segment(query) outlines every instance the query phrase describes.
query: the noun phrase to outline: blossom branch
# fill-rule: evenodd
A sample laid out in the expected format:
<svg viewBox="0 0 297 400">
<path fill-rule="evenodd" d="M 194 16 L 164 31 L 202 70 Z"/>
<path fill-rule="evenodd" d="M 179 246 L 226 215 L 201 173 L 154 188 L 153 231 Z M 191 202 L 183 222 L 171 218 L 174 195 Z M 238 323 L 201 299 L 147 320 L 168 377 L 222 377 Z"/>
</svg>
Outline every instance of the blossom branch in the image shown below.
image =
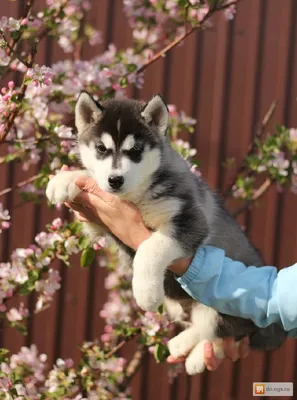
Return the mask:
<svg viewBox="0 0 297 400">
<path fill-rule="evenodd" d="M 28 64 L 27 60 L 17 53 L 17 51 L 9 44 L 5 34 L 3 30 L 0 30 L 0 35 L 2 36 L 5 46 L 9 51 L 10 52 L 9 55 L 13 54 L 20 62 L 29 68 L 29 64 Z"/>
<path fill-rule="evenodd" d="M 18 183 L 18 184 L 13 187 L 7 188 L 1 191 L 0 192 L 0 197 L 14 190 L 14 189 L 18 189 L 22 187 L 27 185 L 29 183 L 33 182 L 43 176 L 44 175 L 40 173 L 40 174 L 35 175 L 23 181 Z"/>
<path fill-rule="evenodd" d="M 115 354 L 129 341 L 136 337 L 140 332 L 139 330 L 132 335 L 126 337 L 122 340 L 109 352 L 105 355 L 105 359 L 107 359 L 114 355 Z"/>
<path fill-rule="evenodd" d="M 28 85 L 26 82 L 26 80 L 25 76 L 24 76 L 22 84 L 18 94 L 17 97 L 18 104 L 16 108 L 10 112 L 10 114 L 5 124 L 3 132 L 0 138 L 0 143 L 4 140 L 10 131 L 10 130 L 13 125 L 14 121 L 18 114 L 20 110 L 22 101 L 24 99 Z M 35 56 L 37 52 L 37 47 L 38 41 L 34 41 L 31 47 L 31 49 L 28 57 L 27 64 L 28 68 L 32 68 L 34 63 Z"/>
<path fill-rule="evenodd" d="M 28 18 L 30 16 L 32 9 L 35 0 L 26 0 L 25 3 L 24 10 L 23 14 L 21 18 L 22 20 Z M 9 57 L 12 53 L 16 55 L 15 50 L 16 52 L 16 45 L 17 45 L 19 40 L 20 40 L 21 35 L 20 35 L 13 37 L 11 41 L 7 47 L 8 51 L 7 53 Z M 18 59 L 20 58 L 18 57 L 17 57 Z"/>
<path fill-rule="evenodd" d="M 24 76 L 22 84 L 17 97 L 18 104 L 14 110 L 10 114 L 8 118 L 4 127 L 3 132 L 0 138 L 0 144 L 5 139 L 13 125 L 14 121 L 18 114 L 21 108 L 21 103 L 25 96 L 28 85 L 26 82 L 26 76 Z M 37 47 L 41 40 L 47 35 L 51 28 L 47 27 L 41 31 L 37 36 L 31 46 L 30 52 L 29 53 L 25 64 L 28 68 L 32 68 L 34 64 L 35 56 L 37 52 Z M 33 4 L 34 0 L 27 0 L 25 10 L 27 16 L 31 11 Z M 55 15 L 54 19 L 63 11 L 69 0 L 65 0 Z M 14 48 L 15 43 L 13 42 L 9 47 Z"/>
<path fill-rule="evenodd" d="M 244 160 L 249 156 L 255 152 L 257 148 L 257 140 L 261 139 L 264 133 L 267 126 L 271 120 L 272 117 L 275 111 L 277 104 L 277 100 L 274 100 L 270 106 L 263 119 L 258 125 L 258 127 L 256 130 L 253 141 L 250 144 L 248 148 L 247 154 L 231 180 L 225 192 L 223 197 L 226 198 L 232 194 L 232 189 L 234 186 L 239 175 L 239 174 L 243 173 L 246 167 Z"/>
<path fill-rule="evenodd" d="M 82 17 L 80 21 L 80 24 L 77 38 L 77 42 L 76 42 L 73 54 L 73 58 L 76 62 L 77 61 L 81 59 L 83 45 L 84 35 L 85 22 L 86 14 L 84 9 Z"/>
<path fill-rule="evenodd" d="M 38 40 L 40 41 L 45 38 L 50 31 L 51 31 L 51 27 L 47 26 L 49 27 L 46 27 L 42 30 L 41 30 L 37 36 Z M 64 10 L 69 1 L 70 0 L 65 0 L 61 5 L 54 16 L 53 15 L 53 19 L 57 18 Z"/>
<path fill-rule="evenodd" d="M 246 201 L 243 205 L 238 208 L 233 212 L 232 211 L 232 216 L 235 217 L 242 213 L 244 211 L 254 202 L 260 199 L 267 191 L 271 186 L 274 181 L 272 179 L 268 178 L 267 178 L 263 184 L 257 189 L 250 200 Z"/>
<path fill-rule="evenodd" d="M 144 72 L 148 67 L 154 63 L 159 59 L 164 56 L 171 50 L 178 45 L 183 41 L 189 36 L 196 31 L 203 28 L 203 25 L 215 12 L 223 10 L 238 4 L 240 0 L 235 0 L 235 1 L 219 7 L 216 5 L 212 8 L 209 11 L 201 21 L 195 26 L 191 27 L 188 31 L 186 30 L 183 34 L 179 36 L 173 41 L 166 46 L 148 61 L 140 67 L 137 71 L 138 74 Z"/>
<path fill-rule="evenodd" d="M 138 346 L 138 348 L 134 354 L 133 358 L 131 360 L 128 364 L 125 370 L 125 377 L 123 381 L 120 385 L 120 389 L 125 389 L 130 383 L 130 382 L 140 367 L 144 359 L 144 358 L 148 352 L 148 348 L 144 345 L 142 344 Z"/>
</svg>

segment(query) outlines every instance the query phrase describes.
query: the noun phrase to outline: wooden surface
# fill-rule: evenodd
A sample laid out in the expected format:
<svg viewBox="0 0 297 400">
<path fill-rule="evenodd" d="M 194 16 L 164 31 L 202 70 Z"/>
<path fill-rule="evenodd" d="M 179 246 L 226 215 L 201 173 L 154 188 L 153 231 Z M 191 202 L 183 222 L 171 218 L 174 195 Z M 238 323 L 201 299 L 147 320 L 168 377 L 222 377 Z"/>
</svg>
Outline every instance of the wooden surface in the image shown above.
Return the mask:
<svg viewBox="0 0 297 400">
<path fill-rule="evenodd" d="M 145 72 L 145 83 L 143 89 L 130 91 L 131 96 L 146 99 L 158 92 L 162 93 L 168 103 L 173 104 L 198 120 L 195 134 L 188 139 L 197 148 L 204 178 L 216 189 L 225 190 L 230 178 L 230 173 L 222 167 L 223 160 L 233 157 L 238 165 L 245 155 L 256 125 L 263 117 L 272 102 L 277 99 L 279 104 L 269 128 L 278 123 L 297 128 L 297 0 L 242 0 L 235 21 L 228 22 L 218 16 L 213 27 L 202 33 L 195 33 L 180 47 L 175 48 L 165 59 L 161 59 Z M 6 329 L 1 331 L 1 345 L 15 352 L 22 346 L 35 342 L 40 351 L 48 354 L 50 363 L 59 356 L 79 359 L 78 345 L 84 340 L 91 340 L 101 336 L 103 325 L 99 312 L 106 298 L 104 287 L 105 270 L 97 266 L 82 271 L 77 263 L 70 270 L 59 264 L 62 276 L 62 286 L 51 308 L 33 318 L 29 325 L 29 335 L 25 338 L 13 330 Z M 133 399 L 138 400 L 247 400 L 252 398 L 252 382 L 257 381 L 297 381 L 296 344 L 291 339 L 281 349 L 270 354 L 251 354 L 246 360 L 233 364 L 227 361 L 215 372 L 192 378 L 183 375 L 172 385 L 168 385 L 166 365 L 158 365 L 148 358 L 135 380 Z M 246 213 L 240 218 L 253 242 L 262 253 L 267 264 L 282 267 L 295 263 L 297 257 L 297 196 L 288 192 L 280 194 L 272 188 L 254 210 Z M 14 248 L 30 245 L 35 236 L 56 214 L 45 207 L 28 204 L 14 209 L 12 215 L 13 227 L 1 236 L 0 259 L 5 262 Z M 91 19 L 102 32 L 105 42 L 96 49 L 102 52 L 111 41 L 121 48 L 131 46 L 131 32 L 122 9 L 122 0 L 92 0 L 93 8 Z M 29 176 L 18 166 L 6 166 L 0 165 L 0 189 L 13 185 Z M 48 39 L 46 45 L 40 53 L 38 63 L 49 65 L 64 56 L 61 50 Z M 17 16 L 21 8 L 21 1 L 1 0 L 0 16 Z M 13 209 L 20 201 L 17 194 L 9 194 L 4 200 L 6 208 Z M 94 49 L 88 46 L 83 57 L 88 58 L 94 56 Z M 32 308 L 34 299 L 27 298 L 25 302 Z M 29 174 L 34 175 L 34 167 Z"/>
</svg>

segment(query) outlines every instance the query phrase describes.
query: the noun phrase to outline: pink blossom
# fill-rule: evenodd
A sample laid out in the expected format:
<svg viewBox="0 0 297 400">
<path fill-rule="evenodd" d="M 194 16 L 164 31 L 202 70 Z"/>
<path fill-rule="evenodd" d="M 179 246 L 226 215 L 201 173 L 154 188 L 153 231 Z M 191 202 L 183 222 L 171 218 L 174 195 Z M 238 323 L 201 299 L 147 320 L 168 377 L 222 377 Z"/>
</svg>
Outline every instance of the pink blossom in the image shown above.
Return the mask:
<svg viewBox="0 0 297 400">
<path fill-rule="evenodd" d="M 19 309 L 18 309 L 14 307 L 9 310 L 6 314 L 7 319 L 11 322 L 15 322 L 23 320 L 23 318 L 26 318 L 29 314 L 29 310 L 26 308 L 25 308 L 23 303 L 20 303 L 20 305 Z"/>
<path fill-rule="evenodd" d="M 51 84 L 52 80 L 53 73 L 51 69 L 52 68 L 47 67 L 44 65 L 40 67 L 38 66 L 40 65 L 35 64 L 33 68 L 29 68 L 27 71 L 26 75 L 27 77 L 32 79 L 33 83 L 37 86 L 41 85 L 43 84 L 47 86 Z"/>
<path fill-rule="evenodd" d="M 65 243 L 65 247 L 66 251 L 69 255 L 73 254 L 77 254 L 79 251 L 78 243 L 79 245 L 78 239 L 74 236 L 72 236 L 67 239 L 66 239 Z"/>
<path fill-rule="evenodd" d="M 52 221 L 52 225 L 53 229 L 59 230 L 62 227 L 63 223 L 61 219 L 62 218 L 57 218 Z"/>
</svg>

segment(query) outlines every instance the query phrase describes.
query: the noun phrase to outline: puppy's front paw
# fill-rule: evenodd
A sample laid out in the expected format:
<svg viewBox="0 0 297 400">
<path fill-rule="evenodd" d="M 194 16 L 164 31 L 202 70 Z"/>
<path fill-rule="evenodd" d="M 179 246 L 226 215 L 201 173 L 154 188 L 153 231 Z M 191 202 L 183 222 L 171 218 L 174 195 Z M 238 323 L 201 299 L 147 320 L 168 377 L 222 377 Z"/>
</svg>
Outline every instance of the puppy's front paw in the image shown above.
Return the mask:
<svg viewBox="0 0 297 400">
<path fill-rule="evenodd" d="M 163 303 L 165 295 L 164 291 L 163 282 L 161 284 L 154 281 L 148 281 L 144 279 L 137 279 L 133 277 L 132 284 L 133 294 L 136 301 L 138 305 L 142 310 L 146 311 L 150 311 L 154 312 L 157 311 L 159 306 Z"/>
<path fill-rule="evenodd" d="M 72 201 L 81 191 L 75 184 L 75 179 L 79 176 L 76 171 L 61 171 L 53 178 L 48 183 L 46 191 L 46 195 L 49 201 L 53 204 L 58 204 L 68 200 L 68 201 Z"/>
</svg>

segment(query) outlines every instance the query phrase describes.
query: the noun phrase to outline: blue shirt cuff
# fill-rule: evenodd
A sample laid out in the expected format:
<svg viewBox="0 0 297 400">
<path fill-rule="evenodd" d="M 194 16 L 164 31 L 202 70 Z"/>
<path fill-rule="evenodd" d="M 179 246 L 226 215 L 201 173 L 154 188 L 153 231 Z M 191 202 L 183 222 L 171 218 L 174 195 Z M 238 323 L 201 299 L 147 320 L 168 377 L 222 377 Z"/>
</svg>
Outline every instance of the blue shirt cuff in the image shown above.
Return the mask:
<svg viewBox="0 0 297 400">
<path fill-rule="evenodd" d="M 206 252 L 204 248 L 200 247 L 196 253 L 190 265 L 187 270 L 182 276 L 178 277 L 176 277 L 176 280 L 180 283 L 183 288 L 188 286 L 197 276 L 202 265 L 203 265 L 205 258 Z"/>
</svg>

